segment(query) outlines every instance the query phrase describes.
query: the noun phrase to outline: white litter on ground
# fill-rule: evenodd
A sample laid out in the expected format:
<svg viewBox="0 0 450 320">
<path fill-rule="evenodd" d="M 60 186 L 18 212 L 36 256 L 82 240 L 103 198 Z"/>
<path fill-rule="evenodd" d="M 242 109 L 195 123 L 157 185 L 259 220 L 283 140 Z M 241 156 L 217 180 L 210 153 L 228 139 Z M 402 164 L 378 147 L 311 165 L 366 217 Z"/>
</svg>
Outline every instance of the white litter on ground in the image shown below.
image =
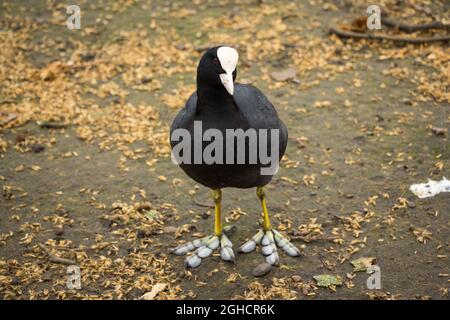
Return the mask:
<svg viewBox="0 0 450 320">
<path fill-rule="evenodd" d="M 432 197 L 442 192 L 450 192 L 450 181 L 448 180 L 444 177 L 441 181 L 435 181 L 430 179 L 429 178 L 427 183 L 424 183 L 414 184 L 410 186 L 409 190 L 417 196 L 417 197 L 422 198 Z"/>
</svg>

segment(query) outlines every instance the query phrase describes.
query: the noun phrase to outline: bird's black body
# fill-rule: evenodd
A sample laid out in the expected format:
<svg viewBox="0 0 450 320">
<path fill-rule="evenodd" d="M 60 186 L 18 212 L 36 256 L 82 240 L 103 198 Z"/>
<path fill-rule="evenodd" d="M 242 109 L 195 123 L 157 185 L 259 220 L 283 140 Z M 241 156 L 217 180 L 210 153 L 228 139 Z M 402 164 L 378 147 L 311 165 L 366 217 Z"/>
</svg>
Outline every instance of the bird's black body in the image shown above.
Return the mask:
<svg viewBox="0 0 450 320">
<path fill-rule="evenodd" d="M 269 129 L 279 129 L 279 150 L 278 161 L 283 155 L 286 148 L 288 137 L 287 129 L 278 116 L 274 107 L 262 92 L 254 86 L 249 85 L 235 84 L 233 96 L 227 91 L 216 77 L 218 71 L 213 69 L 221 67 L 212 63 L 216 48 L 207 51 L 200 62 L 197 74 L 197 91 L 192 94 L 173 122 L 171 128 L 171 135 L 174 130 L 180 128 L 186 129 L 191 133 L 192 145 L 194 144 L 194 121 L 201 121 L 203 132 L 211 128 L 218 129 L 222 134 L 226 143 L 225 129 Z M 227 187 L 246 188 L 264 186 L 272 179 L 272 175 L 262 175 L 260 169 L 265 166 L 260 161 L 259 156 L 256 164 L 249 164 L 247 155 L 245 164 L 197 164 L 180 164 L 181 168 L 193 179 L 199 183 L 213 189 L 218 189 Z M 248 156 L 249 148 L 248 143 L 246 143 L 246 153 Z M 178 143 L 171 140 L 172 148 Z M 268 139 L 268 150 L 270 150 L 270 139 Z M 204 147 L 210 142 L 203 142 Z M 224 146 L 224 156 L 227 151 Z M 237 77 L 235 72 L 233 78 Z"/>
</svg>

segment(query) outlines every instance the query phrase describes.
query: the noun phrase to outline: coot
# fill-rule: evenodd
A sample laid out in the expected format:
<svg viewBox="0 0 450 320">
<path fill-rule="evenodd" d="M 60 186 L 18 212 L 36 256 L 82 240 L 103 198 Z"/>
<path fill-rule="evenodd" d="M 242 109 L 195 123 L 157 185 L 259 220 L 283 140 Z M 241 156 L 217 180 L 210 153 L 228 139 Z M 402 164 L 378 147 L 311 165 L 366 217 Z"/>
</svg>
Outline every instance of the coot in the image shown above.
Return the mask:
<svg viewBox="0 0 450 320">
<path fill-rule="evenodd" d="M 264 186 L 269 183 L 278 168 L 278 163 L 285 151 L 288 139 L 287 128 L 280 119 L 273 105 L 261 91 L 254 86 L 234 83 L 237 73 L 238 52 L 234 49 L 226 46 L 218 46 L 208 50 L 203 54 L 197 69 L 197 90 L 189 98 L 174 120 L 170 129 L 172 153 L 172 159 L 178 163 L 185 173 L 197 182 L 211 189 L 215 206 L 215 223 L 214 234 L 182 245 L 171 251 L 178 256 L 194 251 L 186 257 L 186 266 L 193 268 L 199 266 L 202 260 L 211 255 L 213 251 L 219 248 L 222 260 L 234 262 L 235 258 L 231 241 L 223 232 L 221 221 L 221 189 L 229 187 L 238 188 L 256 188 L 256 193 L 261 202 L 263 217 L 262 229 L 239 248 L 239 252 L 247 253 L 253 251 L 258 243 L 262 246 L 262 252 L 267 262 L 275 266 L 279 262 L 277 246 L 291 256 L 299 256 L 300 252 L 288 239 L 272 228 L 267 210 Z"/>
</svg>

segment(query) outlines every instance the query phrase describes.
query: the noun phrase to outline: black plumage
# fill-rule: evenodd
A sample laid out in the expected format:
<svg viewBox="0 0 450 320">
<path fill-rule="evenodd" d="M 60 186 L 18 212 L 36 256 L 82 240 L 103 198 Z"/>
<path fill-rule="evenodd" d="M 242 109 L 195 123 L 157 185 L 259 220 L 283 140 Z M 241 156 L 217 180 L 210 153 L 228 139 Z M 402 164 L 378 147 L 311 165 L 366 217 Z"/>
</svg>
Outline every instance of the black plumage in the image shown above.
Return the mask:
<svg viewBox="0 0 450 320">
<path fill-rule="evenodd" d="M 199 183 L 213 189 L 217 189 L 229 187 L 240 188 L 247 188 L 264 186 L 272 179 L 272 175 L 262 175 L 260 169 L 265 166 L 259 157 L 256 164 L 248 164 L 249 145 L 247 141 L 245 152 L 246 156 L 246 164 L 193 164 L 194 150 L 194 121 L 202 121 L 203 131 L 214 127 L 223 133 L 224 141 L 226 146 L 225 129 L 241 129 L 246 130 L 250 128 L 257 129 L 279 129 L 279 151 L 278 160 L 282 157 L 286 149 L 288 134 L 286 127 L 280 119 L 273 105 L 259 89 L 251 85 L 234 84 L 234 92 L 232 96 L 220 81 L 219 74 L 224 72 L 217 59 L 218 46 L 207 51 L 201 58 L 197 71 L 197 91 L 192 94 L 173 122 L 171 128 L 171 136 L 175 129 L 182 128 L 187 130 L 191 133 L 192 145 L 192 159 L 191 164 L 179 164 L 185 173 Z M 237 71 L 233 71 L 233 80 L 235 80 Z M 177 143 L 171 140 L 172 149 Z M 268 150 L 270 150 L 270 139 L 268 139 Z M 204 149 L 209 142 L 203 142 Z M 224 146 L 224 155 L 228 152 Z M 237 150 L 235 145 L 235 156 Z"/>
</svg>

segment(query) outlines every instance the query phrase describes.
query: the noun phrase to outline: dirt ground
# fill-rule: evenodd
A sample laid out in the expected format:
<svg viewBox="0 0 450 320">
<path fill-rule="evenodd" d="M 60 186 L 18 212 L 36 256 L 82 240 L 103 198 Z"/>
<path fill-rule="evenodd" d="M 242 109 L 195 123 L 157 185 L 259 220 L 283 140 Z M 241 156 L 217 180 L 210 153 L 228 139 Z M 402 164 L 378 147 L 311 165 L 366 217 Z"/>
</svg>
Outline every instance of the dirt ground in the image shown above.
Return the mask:
<svg viewBox="0 0 450 320">
<path fill-rule="evenodd" d="M 431 198 L 419 199 L 409 191 L 410 184 L 450 177 L 449 123 L 450 54 L 447 42 L 421 45 L 341 39 L 326 32 L 333 25 L 349 25 L 354 18 L 366 14 L 364 1 L 305 1 L 294 3 L 283 1 L 193 1 L 78 1 L 81 8 L 81 30 L 68 30 L 65 25 L 67 16 L 63 2 L 50 1 L 1 1 L 0 6 L 0 186 L 0 299 L 136 299 L 153 290 L 157 299 L 448 299 L 449 280 L 450 193 L 443 193 Z M 214 231 L 210 191 L 189 179 L 170 159 L 167 131 L 172 119 L 195 87 L 195 68 L 203 49 L 222 42 L 239 50 L 238 82 L 251 83 L 264 90 L 288 127 L 290 139 L 279 173 L 267 187 L 268 204 L 274 226 L 292 239 L 305 256 L 293 259 L 280 252 L 281 265 L 262 278 L 254 278 L 251 271 L 265 259 L 259 252 L 238 256 L 235 265 L 222 262 L 218 256 L 208 258 L 195 270 L 184 270 L 184 258 L 168 254 L 171 247 Z M 231 238 L 235 248 L 256 232 L 261 210 L 254 190 L 223 190 L 224 224 L 237 227 Z M 417 4 L 423 5 L 440 19 L 450 12 L 447 1 L 409 1 L 410 5 L 394 1 L 379 1 L 392 15 L 410 23 L 430 21 Z M 367 289 L 365 268 L 372 263 L 381 267 L 381 290 Z M 80 266 L 82 289 L 67 289 L 67 265 Z M 341 279 L 343 283 L 320 288 L 314 277 L 325 274 Z M 365 264 L 362 272 L 354 271 L 351 261 L 361 258 Z M 280 79 L 273 73 L 287 70 L 296 74 L 288 79 Z M 432 36 L 443 31 L 426 31 L 407 36 Z M 395 35 L 400 31 L 380 30 Z"/>
</svg>

